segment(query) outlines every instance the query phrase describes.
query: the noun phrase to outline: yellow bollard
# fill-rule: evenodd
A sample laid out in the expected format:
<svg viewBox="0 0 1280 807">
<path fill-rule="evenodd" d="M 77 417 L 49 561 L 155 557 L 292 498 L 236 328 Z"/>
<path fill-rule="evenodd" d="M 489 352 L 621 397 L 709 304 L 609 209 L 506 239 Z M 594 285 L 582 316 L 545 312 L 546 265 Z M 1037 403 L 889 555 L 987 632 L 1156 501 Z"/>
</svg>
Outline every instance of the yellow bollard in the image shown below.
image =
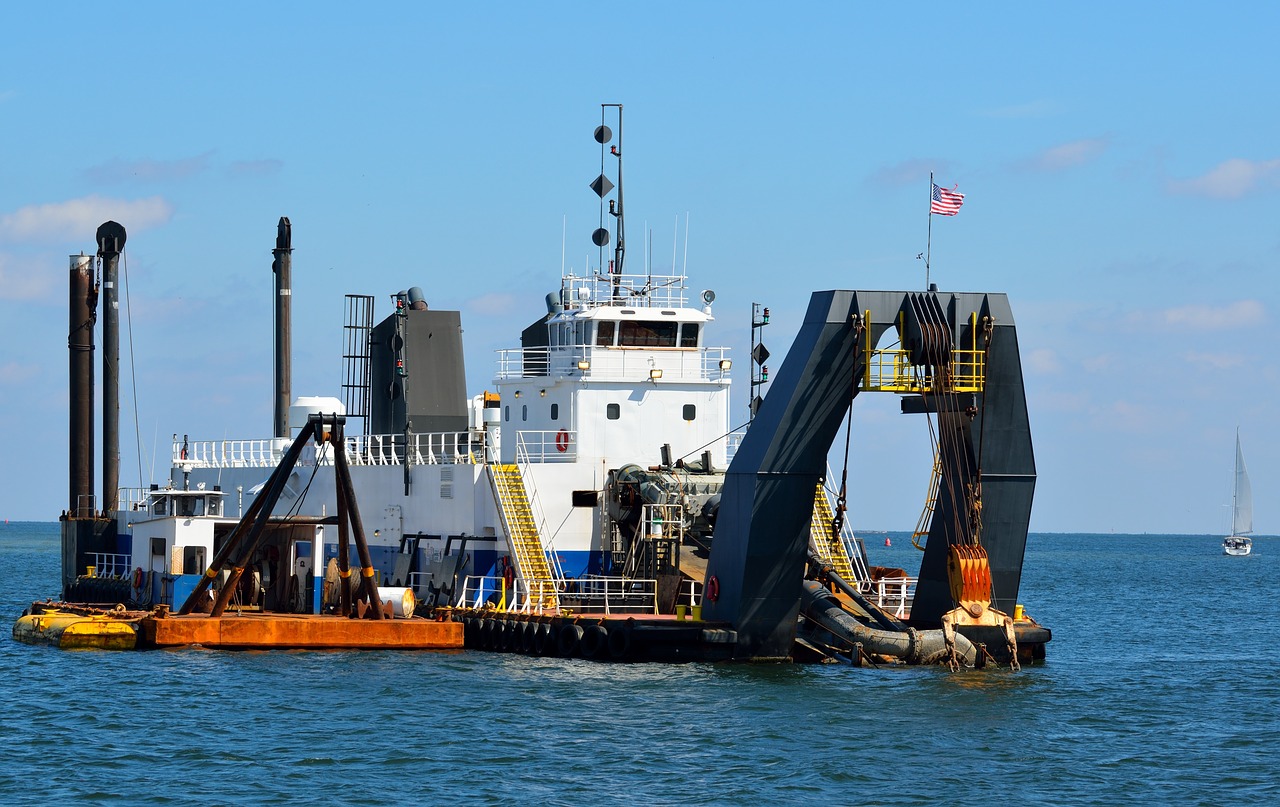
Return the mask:
<svg viewBox="0 0 1280 807">
<path fill-rule="evenodd" d="M 1024 608 L 1022 604 L 1016 604 L 1014 614 L 1014 621 L 1021 621 L 1024 617 Z"/>
<path fill-rule="evenodd" d="M 691 619 L 694 621 L 702 621 L 702 605 L 692 605 L 691 608 Z"/>
<path fill-rule="evenodd" d="M 677 620 L 685 620 L 688 606 L 679 603 L 676 607 L 676 616 Z"/>
<path fill-rule="evenodd" d="M 90 565 L 86 567 L 86 576 L 90 578 L 96 577 L 96 566 Z"/>
</svg>

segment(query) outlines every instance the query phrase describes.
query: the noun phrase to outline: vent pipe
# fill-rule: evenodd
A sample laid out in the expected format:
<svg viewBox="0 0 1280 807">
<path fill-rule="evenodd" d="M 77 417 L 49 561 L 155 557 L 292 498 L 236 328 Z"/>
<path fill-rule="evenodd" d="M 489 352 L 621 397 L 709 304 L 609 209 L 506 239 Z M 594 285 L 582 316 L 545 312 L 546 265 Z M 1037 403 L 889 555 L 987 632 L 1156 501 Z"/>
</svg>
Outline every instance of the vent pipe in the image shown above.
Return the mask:
<svg viewBox="0 0 1280 807">
<path fill-rule="evenodd" d="M 69 311 L 69 380 L 70 384 L 69 429 L 69 503 L 68 512 L 71 517 L 93 517 L 93 464 L 94 444 L 93 425 L 94 371 L 93 367 L 94 333 L 98 291 L 94 283 L 93 258 L 82 254 L 70 256 Z"/>
<path fill-rule="evenodd" d="M 291 394 L 291 226 L 288 217 L 280 217 L 278 224 L 278 232 L 272 267 L 275 279 L 274 404 L 274 436 L 278 438 L 290 437 L 287 417 Z"/>
<path fill-rule="evenodd" d="M 97 229 L 98 257 L 102 259 L 103 349 L 102 363 L 103 383 L 102 416 L 102 510 L 109 513 L 116 511 L 118 504 L 120 451 L 119 446 L 119 336 L 118 271 L 120 255 L 126 240 L 125 227 L 113 221 L 107 221 Z"/>
</svg>

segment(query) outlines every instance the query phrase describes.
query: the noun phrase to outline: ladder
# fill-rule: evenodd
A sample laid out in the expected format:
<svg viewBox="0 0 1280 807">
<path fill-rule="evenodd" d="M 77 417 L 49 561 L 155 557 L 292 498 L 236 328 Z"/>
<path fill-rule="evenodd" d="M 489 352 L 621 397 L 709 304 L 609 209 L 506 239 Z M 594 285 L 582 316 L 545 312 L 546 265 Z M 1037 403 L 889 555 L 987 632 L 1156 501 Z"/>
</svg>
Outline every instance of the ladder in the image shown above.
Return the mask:
<svg viewBox="0 0 1280 807">
<path fill-rule="evenodd" d="M 348 419 L 361 418 L 367 423 L 370 412 L 370 391 L 371 353 L 370 338 L 373 325 L 374 301 L 373 296 L 348 294 L 345 298 L 346 314 L 343 329 L 343 378 L 342 387 L 345 410 Z"/>
<path fill-rule="evenodd" d="M 942 464 L 940 449 L 936 454 L 925 503 L 923 510 L 911 538 L 913 546 L 922 551 L 926 548 L 920 543 L 920 539 L 928 537 L 933 515 L 936 508 L 942 473 Z"/>
<path fill-rule="evenodd" d="M 556 582 L 544 549 L 519 467 L 514 464 L 490 464 L 488 468 L 501 519 L 506 532 L 517 572 L 524 583 L 528 594 L 527 602 L 543 609 L 555 610 L 559 607 Z"/>
<path fill-rule="evenodd" d="M 834 514 L 822 483 L 819 483 L 816 489 L 811 527 L 810 543 L 821 560 L 832 567 L 838 575 L 851 585 L 856 585 L 869 579 L 864 569 L 861 575 L 855 573 L 854 562 L 851 558 L 843 537 L 833 535 Z M 856 560 L 861 567 L 861 555 Z"/>
</svg>

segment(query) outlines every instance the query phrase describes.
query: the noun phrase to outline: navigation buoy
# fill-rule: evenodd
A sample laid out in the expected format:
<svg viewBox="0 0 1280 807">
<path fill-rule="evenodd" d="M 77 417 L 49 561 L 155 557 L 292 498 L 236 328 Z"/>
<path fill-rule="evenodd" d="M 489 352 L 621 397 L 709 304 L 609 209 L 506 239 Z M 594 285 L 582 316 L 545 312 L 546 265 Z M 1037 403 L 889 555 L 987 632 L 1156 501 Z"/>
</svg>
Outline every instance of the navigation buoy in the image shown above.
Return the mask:
<svg viewBox="0 0 1280 807">
<path fill-rule="evenodd" d="M 891 541 L 889 537 L 885 537 L 885 544 L 883 544 L 887 547 L 891 546 Z"/>
</svg>

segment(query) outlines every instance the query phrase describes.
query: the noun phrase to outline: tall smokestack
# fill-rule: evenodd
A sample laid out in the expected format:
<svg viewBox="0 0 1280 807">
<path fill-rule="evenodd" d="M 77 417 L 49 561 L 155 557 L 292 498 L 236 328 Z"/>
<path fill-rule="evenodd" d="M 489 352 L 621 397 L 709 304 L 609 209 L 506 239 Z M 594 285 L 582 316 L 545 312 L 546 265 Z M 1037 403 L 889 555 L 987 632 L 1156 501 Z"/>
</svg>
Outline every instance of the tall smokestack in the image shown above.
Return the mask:
<svg viewBox="0 0 1280 807">
<path fill-rule="evenodd" d="M 103 492 L 101 510 L 112 513 L 118 506 L 119 468 L 120 457 L 119 442 L 119 336 L 118 273 L 119 259 L 126 240 L 125 227 L 113 221 L 108 221 L 97 229 L 98 256 L 103 262 L 102 302 L 103 306 L 103 380 L 102 421 L 103 441 L 102 456 Z"/>
<path fill-rule="evenodd" d="M 274 359 L 275 376 L 274 397 L 274 436 L 278 438 L 289 438 L 287 416 L 291 394 L 291 227 L 288 217 L 280 217 L 278 224 L 278 233 L 272 268 L 275 278 L 275 336 Z"/>
<path fill-rule="evenodd" d="M 69 371 L 70 393 L 69 446 L 69 513 L 72 518 L 93 516 L 93 464 L 94 444 L 93 425 L 94 372 L 93 365 L 94 335 L 98 290 L 94 284 L 92 256 L 70 255 L 69 314 Z"/>
</svg>

